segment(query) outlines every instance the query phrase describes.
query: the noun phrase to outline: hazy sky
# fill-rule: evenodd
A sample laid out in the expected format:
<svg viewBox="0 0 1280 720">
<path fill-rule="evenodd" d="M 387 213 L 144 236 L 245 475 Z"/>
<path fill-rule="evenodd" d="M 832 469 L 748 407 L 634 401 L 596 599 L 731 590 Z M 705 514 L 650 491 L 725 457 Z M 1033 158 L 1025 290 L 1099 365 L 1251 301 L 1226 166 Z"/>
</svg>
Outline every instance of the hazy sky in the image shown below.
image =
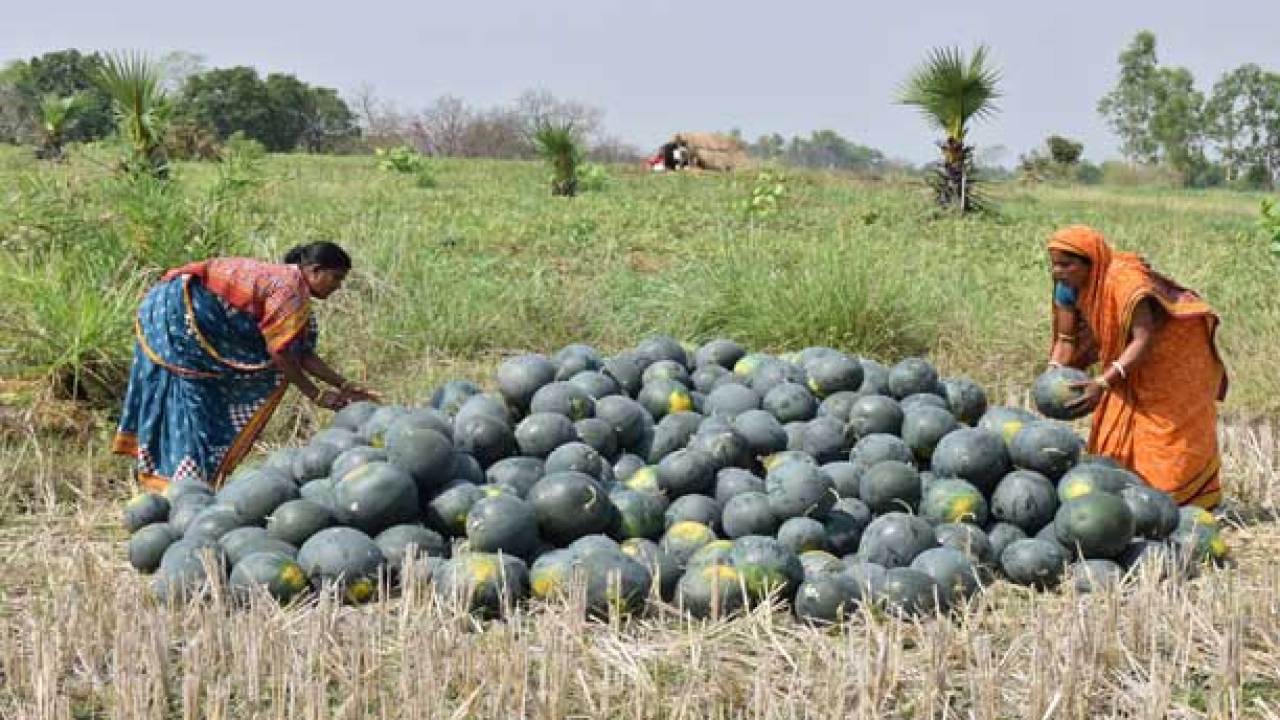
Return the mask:
<svg viewBox="0 0 1280 720">
<path fill-rule="evenodd" d="M 1055 131 L 1084 141 L 1086 158 L 1114 157 L 1116 144 L 1096 112 L 1097 99 L 1115 83 L 1118 52 L 1140 28 L 1155 31 L 1161 64 L 1187 66 L 1203 91 L 1225 70 L 1249 61 L 1280 71 L 1280 0 L 1080 0 L 1052 3 L 1000 0 L 955 3 L 889 2 L 586 0 L 412 2 L 387 0 L 341 1 L 224 0 L 199 4 L 170 0 L 60 0 L 56 3 L 6 2 L 0 26 L 0 61 L 61 48 L 201 52 L 210 66 L 251 65 L 262 71 L 282 71 L 348 93 L 365 82 L 406 110 L 418 110 L 446 92 L 485 106 L 511 100 L 526 88 L 541 88 L 602 107 L 608 130 L 643 147 L 655 146 L 676 130 L 741 130 L 750 138 L 773 130 L 789 135 L 826 127 L 892 155 L 917 161 L 933 158 L 932 133 L 912 109 L 893 104 L 895 89 L 930 46 L 988 44 L 1004 74 L 1000 115 L 976 127 L 972 139 L 980 145 L 1006 145 L 1005 165 Z"/>
</svg>

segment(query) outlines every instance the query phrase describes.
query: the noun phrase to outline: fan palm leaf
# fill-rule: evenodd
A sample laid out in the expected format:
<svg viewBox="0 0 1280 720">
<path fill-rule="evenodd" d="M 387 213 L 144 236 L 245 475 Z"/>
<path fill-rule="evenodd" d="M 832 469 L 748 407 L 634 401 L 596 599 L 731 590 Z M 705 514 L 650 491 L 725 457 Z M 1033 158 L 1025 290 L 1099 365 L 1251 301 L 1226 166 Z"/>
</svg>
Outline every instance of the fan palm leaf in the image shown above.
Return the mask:
<svg viewBox="0 0 1280 720">
<path fill-rule="evenodd" d="M 1000 97 L 996 87 L 1001 75 L 990 63 L 988 48 L 980 45 L 967 60 L 959 48 L 934 48 L 924 63 L 915 70 L 901 89 L 899 95 L 899 103 L 916 106 L 928 120 L 956 141 L 964 142 L 970 120 L 986 118 L 997 111 L 995 100 Z"/>
<path fill-rule="evenodd" d="M 138 159 L 154 159 L 162 145 L 168 108 L 162 82 L 161 66 L 141 53 L 126 52 L 107 55 L 96 79 L 99 86 L 111 99 L 120 135 L 128 141 Z"/>
</svg>

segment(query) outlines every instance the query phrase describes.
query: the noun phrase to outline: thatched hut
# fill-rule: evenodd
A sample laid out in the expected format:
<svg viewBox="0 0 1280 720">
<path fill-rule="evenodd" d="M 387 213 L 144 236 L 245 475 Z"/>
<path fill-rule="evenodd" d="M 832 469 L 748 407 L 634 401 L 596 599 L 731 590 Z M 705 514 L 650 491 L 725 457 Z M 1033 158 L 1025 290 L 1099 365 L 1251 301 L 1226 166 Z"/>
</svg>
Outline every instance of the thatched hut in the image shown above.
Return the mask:
<svg viewBox="0 0 1280 720">
<path fill-rule="evenodd" d="M 751 161 L 741 141 L 729 135 L 718 133 L 685 132 L 674 135 L 673 142 L 684 145 L 688 149 L 690 166 L 708 170 L 731 171 L 749 166 Z"/>
</svg>

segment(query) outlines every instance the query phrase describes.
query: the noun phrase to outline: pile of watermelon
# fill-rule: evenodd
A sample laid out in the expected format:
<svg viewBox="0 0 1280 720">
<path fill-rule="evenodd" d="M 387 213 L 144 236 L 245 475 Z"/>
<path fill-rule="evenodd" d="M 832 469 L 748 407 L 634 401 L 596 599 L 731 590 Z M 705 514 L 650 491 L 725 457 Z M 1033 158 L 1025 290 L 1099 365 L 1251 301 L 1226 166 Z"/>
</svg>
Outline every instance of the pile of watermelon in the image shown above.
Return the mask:
<svg viewBox="0 0 1280 720">
<path fill-rule="evenodd" d="M 695 348 L 661 335 L 607 358 L 588 345 L 572 344 L 550 357 L 530 353 L 502 362 L 490 392 L 465 379 L 443 383 L 424 407 L 356 403 L 343 409 L 303 447 L 282 449 L 240 469 L 218 491 L 200 482 L 175 481 L 164 495 L 138 495 L 124 510 L 130 563 L 154 577 L 152 589 L 159 597 L 182 601 L 220 583 L 238 597 L 264 591 L 284 603 L 314 591 L 339 593 L 347 602 L 360 603 L 394 589 L 405 573 L 418 573 L 439 595 L 491 617 L 522 603 L 579 593 L 590 613 L 636 612 L 659 600 L 697 617 L 720 617 L 765 601 L 785 601 L 802 620 L 836 622 L 866 602 L 905 614 L 945 611 L 999 580 L 1042 590 L 1070 583 L 1084 592 L 1124 581 L 1142 567 L 1167 577 L 1225 557 L 1226 549 L 1213 515 L 1175 502 L 1107 458 L 1088 456 L 1071 426 L 1041 416 L 1070 417 L 1070 371 L 1054 371 L 1037 381 L 1034 394 L 1041 413 L 989 404 L 983 388 L 965 378 L 942 378 L 924 358 L 906 358 L 892 367 L 825 347 L 784 355 L 752 353 L 734 341 L 718 339 Z"/>
</svg>

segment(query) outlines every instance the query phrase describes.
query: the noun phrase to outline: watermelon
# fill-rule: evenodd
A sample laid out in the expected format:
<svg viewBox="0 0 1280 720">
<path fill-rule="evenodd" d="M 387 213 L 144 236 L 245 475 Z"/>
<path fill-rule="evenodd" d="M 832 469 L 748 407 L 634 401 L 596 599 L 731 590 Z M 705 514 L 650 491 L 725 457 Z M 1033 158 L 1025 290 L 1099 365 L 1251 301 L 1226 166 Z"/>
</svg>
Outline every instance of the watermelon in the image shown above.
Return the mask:
<svg viewBox="0 0 1280 720">
<path fill-rule="evenodd" d="M 465 536 L 465 524 L 467 516 L 473 504 L 485 495 L 484 491 L 476 485 L 463 481 L 454 481 L 445 486 L 436 496 L 429 501 L 423 511 L 423 517 L 428 527 L 447 537 L 456 537 Z"/>
<path fill-rule="evenodd" d="M 992 563 L 996 557 L 991 541 L 985 532 L 975 525 L 967 523 L 942 523 L 934 527 L 934 535 L 940 546 L 953 549 L 962 553 L 976 564 L 982 566 Z"/>
<path fill-rule="evenodd" d="M 708 395 L 722 384 L 737 384 L 737 378 L 727 369 L 715 364 L 698 367 L 690 376 L 691 385 L 693 390 Z"/>
<path fill-rule="evenodd" d="M 1031 535 L 1036 533 L 1052 521 L 1058 509 L 1059 501 L 1053 483 L 1039 473 L 1028 470 L 1016 470 L 1005 476 L 997 485 L 991 497 L 991 514 L 997 520 L 1018 527 L 1024 534 Z"/>
<path fill-rule="evenodd" d="M 331 422 L 331 426 L 357 432 L 379 407 L 376 403 L 368 401 L 356 401 L 345 406 L 335 413 Z"/>
<path fill-rule="evenodd" d="M 482 617 L 493 618 L 504 616 L 521 600 L 529 595 L 529 567 L 520 559 L 511 555 L 483 553 L 467 553 L 447 561 L 441 565 L 434 575 L 434 587 L 438 596 Z"/>
<path fill-rule="evenodd" d="M 517 446 L 516 435 L 509 425 L 494 417 L 482 414 L 472 414 L 456 422 L 453 433 L 453 441 L 455 448 L 474 457 L 480 464 L 482 468 L 515 454 Z"/>
<path fill-rule="evenodd" d="M 419 516 L 419 494 L 413 479 L 402 469 L 389 463 L 373 462 L 360 467 L 347 474 L 334 488 L 335 514 L 339 522 L 357 527 L 369 533 L 375 533 L 393 525 L 411 521 Z"/>
<path fill-rule="evenodd" d="M 1177 504 L 1169 494 L 1145 485 L 1127 485 L 1120 490 L 1120 495 L 1134 516 L 1135 524 L 1135 534 L 1142 538 L 1159 540 L 1168 537 L 1177 529 L 1180 516 Z"/>
<path fill-rule="evenodd" d="M 380 448 L 374 448 L 370 446 L 358 446 L 342 452 L 332 463 L 328 479 L 334 482 L 338 481 L 348 472 L 369 462 L 378 461 L 388 461 L 389 457 L 387 450 Z M 444 444 L 451 453 L 451 445 L 446 439 Z"/>
<path fill-rule="evenodd" d="M 895 398 L 902 399 L 914 394 L 921 393 L 938 394 L 940 388 L 938 375 L 936 370 L 932 365 L 922 358 L 916 357 L 909 357 L 899 362 L 890 369 L 888 375 L 888 389 Z"/>
<path fill-rule="evenodd" d="M 688 494 L 708 494 L 713 492 L 717 469 L 715 461 L 711 455 L 698 449 L 687 449 L 677 451 L 663 458 L 656 468 L 659 486 L 670 497 L 674 498 Z"/>
<path fill-rule="evenodd" d="M 538 541 L 538 518 L 532 504 L 512 495 L 502 493 L 478 499 L 472 506 L 466 519 L 466 533 L 470 549 L 477 552 L 490 553 L 500 552 L 522 557 L 528 557 Z"/>
<path fill-rule="evenodd" d="M 715 366 L 730 370 L 746 355 L 746 349 L 737 342 L 727 339 L 712 339 L 698 348 L 694 356 L 694 365 L 699 368 L 710 366 Z"/>
<path fill-rule="evenodd" d="M 510 488 L 520 497 L 525 497 L 528 491 L 545 473 L 545 463 L 541 458 L 519 456 L 503 459 L 490 466 L 485 472 L 486 481 L 491 484 L 500 485 Z"/>
<path fill-rule="evenodd" d="M 530 411 L 536 413 L 554 413 L 566 416 L 575 421 L 594 416 L 595 408 L 595 399 L 588 393 L 576 385 L 567 381 L 556 381 L 540 387 L 534 394 L 530 402 Z"/>
<path fill-rule="evenodd" d="M 298 547 L 308 538 L 317 532 L 335 524 L 336 520 L 332 511 L 328 508 L 310 500 L 299 498 L 281 504 L 267 520 L 266 532 L 272 537 Z"/>
<path fill-rule="evenodd" d="M 746 470 L 731 467 L 720 470 L 716 476 L 714 499 L 721 508 L 733 497 L 741 493 L 754 491 L 763 493 L 765 489 L 764 480 Z"/>
<path fill-rule="evenodd" d="M 164 551 L 151 586 L 153 593 L 162 599 L 171 602 L 183 602 L 196 598 L 205 592 L 211 584 L 225 577 L 225 558 L 216 544 L 210 545 L 207 538 L 185 539 L 172 542 Z M 214 576 L 209 575 L 210 570 L 214 571 Z"/>
<path fill-rule="evenodd" d="M 571 344 L 562 348 L 553 355 L 551 359 L 556 367 L 555 380 L 560 381 L 569 379 L 581 373 L 599 370 L 603 365 L 603 359 L 600 353 L 593 347 L 583 344 Z"/>
<path fill-rule="evenodd" d="M 657 379 L 644 385 L 637 396 L 638 401 L 655 421 L 670 413 L 687 412 L 693 409 L 693 401 L 688 389 L 681 383 L 668 379 Z"/>
<path fill-rule="evenodd" d="M 377 591 L 378 575 L 385 562 L 382 552 L 372 538 L 357 529 L 346 527 L 332 527 L 320 531 L 307 540 L 298 551 L 297 562 L 309 579 L 312 586 L 319 589 L 331 583 L 336 584 L 343 599 L 354 604 L 371 600 Z"/>
<path fill-rule="evenodd" d="M 676 590 L 676 600 L 680 608 L 695 618 L 716 620 L 731 616 L 741 610 L 746 604 L 742 587 L 743 577 L 733 566 L 712 564 L 681 575 Z"/>
<path fill-rule="evenodd" d="M 163 496 L 153 493 L 142 493 L 131 498 L 125 506 L 123 513 L 123 522 L 126 530 L 132 533 L 145 526 L 155 523 L 166 521 L 169 515 L 170 507 L 169 501 Z"/>
<path fill-rule="evenodd" d="M 603 457 L 607 462 L 615 462 L 622 454 L 618 444 L 617 434 L 609 423 L 601 419 L 592 417 L 581 420 L 574 424 L 575 431 L 580 441 L 591 447 Z"/>
<path fill-rule="evenodd" d="M 768 412 L 761 410 L 749 410 L 733 417 L 732 426 L 745 440 L 752 456 L 758 458 L 785 450 L 787 445 L 787 435 L 781 424 Z"/>
<path fill-rule="evenodd" d="M 931 469 L 938 477 L 956 477 L 967 481 L 983 493 L 990 493 L 996 485 L 1011 469 L 1009 455 L 1001 436 L 991 431 L 975 428 L 961 428 L 942 436 L 934 449 L 931 461 Z"/>
<path fill-rule="evenodd" d="M 686 572 L 710 565 L 732 565 L 731 554 L 733 546 L 732 541 L 720 539 L 708 543 L 702 546 L 691 555 L 686 565 Z"/>
<path fill-rule="evenodd" d="M 206 508 L 214 504 L 214 496 L 194 493 L 179 496 L 173 500 L 169 518 L 169 523 L 172 529 L 183 536 L 197 515 Z M 308 488 L 319 483 L 311 483 L 303 488 Z"/>
<path fill-rule="evenodd" d="M 1089 410 L 1081 407 L 1071 408 L 1069 404 L 1083 396 L 1082 390 L 1073 388 L 1073 384 L 1090 382 L 1089 376 L 1081 370 L 1067 367 L 1049 368 L 1033 382 L 1032 393 L 1035 404 L 1039 412 L 1047 417 L 1059 420 L 1069 420 L 1078 418 L 1088 414 Z"/>
<path fill-rule="evenodd" d="M 511 358 L 503 362 L 496 371 L 496 380 L 499 390 L 510 406 L 523 413 L 528 409 L 534 395 L 538 389 L 554 381 L 557 369 L 554 363 L 541 354 L 527 354 Z"/>
<path fill-rule="evenodd" d="M 799 553 L 799 557 L 805 578 L 809 579 L 819 575 L 833 573 L 844 574 L 846 569 L 843 561 L 831 553 L 823 550 L 811 550 Z"/>
<path fill-rule="evenodd" d="M 869 508 L 857 498 L 842 498 L 837 500 L 824 522 L 828 543 L 832 552 L 842 556 L 852 554 L 857 551 L 863 533 L 872 520 L 873 516 Z"/>
<path fill-rule="evenodd" d="M 596 416 L 610 423 L 617 434 L 619 447 L 625 450 L 639 453 L 644 444 L 651 438 L 653 431 L 653 419 L 640 404 L 629 398 L 621 396 L 609 396 L 599 400 L 596 405 Z"/>
<path fill-rule="evenodd" d="M 642 385 L 641 379 L 643 371 L 648 363 L 633 351 L 625 351 L 605 359 L 602 369 L 603 374 L 615 381 L 623 394 L 633 397 L 637 394 Z"/>
<path fill-rule="evenodd" d="M 719 530 L 721 509 L 718 503 L 709 496 L 697 494 L 688 494 L 676 498 L 666 509 L 664 515 L 664 525 L 668 528 L 678 522 L 685 521 L 692 521 L 708 526 L 714 531 Z"/>
<path fill-rule="evenodd" d="M 915 464 L 915 458 L 909 446 L 900 438 L 889 434 L 878 433 L 864 436 L 857 441 L 851 453 L 851 460 L 868 468 L 884 461 L 893 460 L 907 464 Z"/>
<path fill-rule="evenodd" d="M 853 406 L 864 396 L 854 391 L 841 391 L 827 395 L 820 403 L 817 410 L 817 417 L 830 417 L 848 426 Z"/>
<path fill-rule="evenodd" d="M 653 588 L 662 599 L 670 600 L 674 597 L 676 586 L 682 574 L 680 569 L 667 553 L 663 552 L 656 543 L 648 539 L 632 538 L 621 543 L 619 550 L 638 561 L 650 570 L 653 580 Z"/>
<path fill-rule="evenodd" d="M 625 481 L 630 478 L 633 474 L 646 466 L 645 460 L 639 456 L 629 453 L 622 453 L 614 463 L 613 470 L 614 476 L 621 481 Z M 656 468 L 655 470 L 655 483 L 656 481 Z"/>
<path fill-rule="evenodd" d="M 383 447 L 385 434 L 391 425 L 396 419 L 409 413 L 409 409 L 402 406 L 389 405 L 378 407 L 361 426 L 357 434 L 364 443 L 379 447 Z"/>
<path fill-rule="evenodd" d="M 728 467 L 750 468 L 755 464 L 751 446 L 746 438 L 730 426 L 721 428 L 709 429 L 704 425 L 689 441 L 688 450 L 693 451 L 701 451 L 711 458 L 713 467 L 715 472 Z"/>
<path fill-rule="evenodd" d="M 703 420 L 703 415 L 691 412 L 681 412 L 667 415 L 661 419 L 654 428 L 653 438 L 648 450 L 646 459 L 649 464 L 655 464 L 659 462 L 666 456 L 678 450 L 685 448 Z"/>
<path fill-rule="evenodd" d="M 941 607 L 955 607 L 963 604 L 981 589 L 981 583 L 978 571 L 974 564 L 966 554 L 950 547 L 939 547 L 924 551 L 913 560 L 910 567 L 929 576 L 936 584 L 939 591 L 939 599 Z"/>
<path fill-rule="evenodd" d="M 529 574 L 532 597 L 544 601 L 568 599 L 579 566 L 579 557 L 577 552 L 569 549 L 556 549 L 539 555 L 530 568 Z"/>
<path fill-rule="evenodd" d="M 521 454 L 534 457 L 545 458 L 556 448 L 563 444 L 578 440 L 573 421 L 567 416 L 556 413 L 531 413 L 519 423 L 515 429 L 514 435 Z"/>
<path fill-rule="evenodd" d="M 811 550 L 827 550 L 829 546 L 824 523 L 807 517 L 793 517 L 786 520 L 779 526 L 776 536 L 779 542 L 798 555 Z"/>
<path fill-rule="evenodd" d="M 791 382 L 781 382 L 768 391 L 763 398 L 761 407 L 784 424 L 791 422 L 804 421 L 810 420 L 816 416 L 817 402 L 811 392 L 804 386 Z"/>
<path fill-rule="evenodd" d="M 736 362 L 731 369 L 737 375 L 749 378 L 757 372 L 760 368 L 769 363 L 776 362 L 776 358 L 764 353 L 747 353 Z"/>
<path fill-rule="evenodd" d="M 762 399 L 756 391 L 745 385 L 734 382 L 723 382 L 713 389 L 707 394 L 704 404 L 707 413 L 714 416 L 733 417 L 751 410 L 756 410 L 761 407 Z"/>
<path fill-rule="evenodd" d="M 764 536 L 744 536 L 734 540 L 734 546 L 730 556 L 733 566 L 740 573 L 749 599 L 754 602 L 761 601 L 776 593 L 783 600 L 790 600 L 805 577 L 803 568 L 797 555 L 776 538 Z"/>
<path fill-rule="evenodd" d="M 175 542 L 180 539 L 180 535 L 167 523 L 157 522 L 140 528 L 133 532 L 128 543 L 128 558 L 131 565 L 140 572 L 151 573 L 156 571 L 166 550 Z"/>
<path fill-rule="evenodd" d="M 299 490 L 292 480 L 276 472 L 263 469 L 247 473 L 222 488 L 217 495 L 217 503 L 232 507 L 246 523 L 257 524 L 264 524 L 266 518 L 282 503 L 299 497 Z"/>
<path fill-rule="evenodd" d="M 547 456 L 544 465 L 544 472 L 548 474 L 566 471 L 574 471 L 584 473 L 599 480 L 603 478 L 606 462 L 592 447 L 580 442 L 569 442 L 558 447 Z"/>
<path fill-rule="evenodd" d="M 1016 540 L 1027 539 L 1029 535 L 1018 526 L 1007 522 L 995 522 L 987 528 L 986 533 L 991 549 L 992 557 L 998 561 L 1006 547 Z"/>
<path fill-rule="evenodd" d="M 463 379 L 454 379 L 445 382 L 434 390 L 429 401 L 430 408 L 438 410 L 451 417 L 457 415 L 461 407 L 470 397 L 481 393 L 482 389 L 473 382 Z"/>
<path fill-rule="evenodd" d="M 484 415 L 509 426 L 513 424 L 513 413 L 500 393 L 481 393 L 469 397 L 462 405 L 450 423 L 442 416 L 429 410 L 414 411 L 407 416 L 396 421 L 398 423 L 415 423 L 435 430 L 448 437 L 452 437 L 452 430 L 454 426 L 475 415 Z"/>
<path fill-rule="evenodd" d="M 794 364 L 777 359 L 763 364 L 750 376 L 750 387 L 758 393 L 762 398 L 767 396 L 770 391 L 779 385 L 786 383 L 793 383 L 803 387 L 807 385 L 807 378 L 802 368 Z"/>
<path fill-rule="evenodd" d="M 558 545 L 564 545 L 582 536 L 606 532 L 617 520 L 617 512 L 603 487 L 592 477 L 581 472 L 567 471 L 547 474 L 531 488 L 527 496 L 536 514 L 538 528 L 545 539 Z"/>
<path fill-rule="evenodd" d="M 1107 493 L 1092 493 L 1064 502 L 1055 516 L 1054 524 L 1058 539 L 1063 545 L 1074 549 L 1086 559 L 1112 559 L 1121 554 L 1134 536 L 1135 524 L 1133 515 L 1123 498 Z"/>
<path fill-rule="evenodd" d="M 860 357 L 859 362 L 863 370 L 863 381 L 857 391 L 866 395 L 890 395 L 889 378 L 889 368 L 882 364 L 868 358 Z"/>
<path fill-rule="evenodd" d="M 809 453 L 803 453 L 802 447 L 807 423 L 803 421 L 795 421 L 797 422 L 786 423 L 783 427 L 788 439 L 787 449 L 807 455 Z"/>
<path fill-rule="evenodd" d="M 313 442 L 302 448 L 295 458 L 292 473 L 295 478 L 302 483 L 329 475 L 333 462 L 343 450 L 332 444 L 321 442 Z"/>
<path fill-rule="evenodd" d="M 1127 471 L 1096 464 L 1085 464 L 1076 466 L 1063 475 L 1056 486 L 1059 501 L 1064 502 L 1089 494 L 1098 492 L 1118 495 L 1127 484 L 1142 484 L 1140 480 Z"/>
<path fill-rule="evenodd" d="M 1060 423 L 1044 421 L 1027 423 L 1015 434 L 1009 446 L 1010 456 L 1017 467 L 1038 472 L 1052 481 L 1056 481 L 1078 462 L 1083 443 L 1070 427 Z"/>
<path fill-rule="evenodd" d="M 665 516 L 665 501 L 658 495 L 624 488 L 620 488 L 610 493 L 610 499 L 618 512 L 618 521 L 616 527 L 612 529 L 614 536 L 620 539 L 641 538 L 656 539 L 660 537 L 666 527 Z"/>
<path fill-rule="evenodd" d="M 919 463 L 930 463 L 936 447 L 943 437 L 959 428 L 958 423 L 948 410 L 924 405 L 905 411 L 902 428 L 902 439 L 911 449 L 914 456 Z"/>
<path fill-rule="evenodd" d="M 845 572 L 853 581 L 858 588 L 861 598 L 867 601 L 874 601 L 881 597 L 886 576 L 886 568 L 874 563 L 865 562 L 851 556 L 842 561 L 845 566 Z"/>
<path fill-rule="evenodd" d="M 932 407 L 946 411 L 950 414 L 950 408 L 946 399 L 940 395 L 932 393 L 915 393 L 899 400 L 899 404 L 903 411 L 905 413 L 916 407 L 927 406 Z"/>
<path fill-rule="evenodd" d="M 832 478 L 835 491 L 840 498 L 859 498 L 861 478 L 867 468 L 863 464 L 850 462 L 831 462 L 823 465 L 822 469 Z"/>
<path fill-rule="evenodd" d="M 825 517 L 837 498 L 833 481 L 821 468 L 811 463 L 797 462 L 785 462 L 770 469 L 765 480 L 770 507 L 775 517 L 781 520 L 794 517 L 810 517 L 821 520 Z"/>
<path fill-rule="evenodd" d="M 861 596 L 860 591 L 855 581 L 845 573 L 834 572 L 807 576 L 798 589 L 793 604 L 796 617 L 802 621 L 817 624 L 839 623 L 849 618 L 855 610 Z"/>
<path fill-rule="evenodd" d="M 863 371 L 861 364 L 856 360 L 838 352 L 833 354 L 827 354 L 803 365 L 808 376 L 808 388 L 817 398 L 825 398 L 839 392 L 855 391 L 862 385 Z"/>
<path fill-rule="evenodd" d="M 890 397 L 882 395 L 866 395 L 857 399 L 850 408 L 848 415 L 848 424 L 851 431 L 856 437 L 861 438 L 876 434 L 898 435 L 901 431 L 904 414 L 903 410 L 897 401 Z"/>
<path fill-rule="evenodd" d="M 336 505 L 333 490 L 335 483 L 331 478 L 311 481 L 299 489 L 300 499 L 305 499 L 324 507 L 332 513 Z M 176 522 L 171 515 L 171 524 Z"/>
<path fill-rule="evenodd" d="M 397 422 L 386 433 L 386 461 L 409 475 L 423 496 L 432 494 L 453 479 L 454 441 L 436 429 Z M 360 465 L 370 463 L 368 459 Z"/>
<path fill-rule="evenodd" d="M 649 365 L 642 374 L 641 379 L 643 385 L 658 380 L 672 380 L 682 385 L 687 389 L 693 389 L 693 384 L 690 374 L 684 365 L 671 360 L 660 360 Z"/>
<path fill-rule="evenodd" d="M 885 575 L 879 598 L 883 601 L 887 610 L 895 614 L 909 616 L 927 615 L 937 611 L 942 590 L 929 574 L 909 567 L 893 567 L 887 569 Z"/>
<path fill-rule="evenodd" d="M 861 559 L 887 568 L 906 567 L 919 553 L 938 545 L 932 526 L 924 518 L 895 511 L 883 514 L 873 519 L 862 533 L 858 553 Z"/>
<path fill-rule="evenodd" d="M 599 617 L 608 617 L 615 613 L 627 614 L 641 609 L 652 584 L 652 574 L 645 565 L 620 551 L 616 550 L 608 552 L 587 552 L 580 555 L 579 564 L 586 583 L 587 613 Z"/>
<path fill-rule="evenodd" d="M 230 574 L 228 588 L 233 595 L 244 599 L 260 588 L 281 604 L 287 604 L 307 590 L 309 580 L 300 565 L 289 555 L 277 552 L 261 551 L 248 555 L 235 564 Z"/>
<path fill-rule="evenodd" d="M 999 433 L 1007 445 L 1011 444 L 1016 434 L 1024 424 L 1038 420 L 1035 415 L 1020 408 L 1001 406 L 990 407 L 983 415 L 977 423 L 979 428 Z"/>
<path fill-rule="evenodd" d="M 1038 538 L 1014 540 L 1005 548 L 1000 557 L 1000 566 L 1006 577 L 1016 584 L 1043 589 L 1050 589 L 1057 586 L 1063 574 L 1066 557 L 1059 544 Z"/>
<path fill-rule="evenodd" d="M 921 496 L 921 485 L 919 475 L 915 469 L 904 463 L 892 460 L 878 463 L 866 470 L 861 479 L 859 497 L 870 509 L 873 513 L 881 514 L 893 511 L 902 511 L 913 512 L 920 502 Z"/>
<path fill-rule="evenodd" d="M 581 557 L 590 552 L 620 552 L 620 546 L 617 541 L 605 534 L 590 534 L 576 539 L 568 545 L 568 549 L 573 550 Z"/>
<path fill-rule="evenodd" d="M 663 490 L 659 482 L 657 466 L 643 466 L 628 476 L 622 483 L 625 488 L 662 496 Z"/>
<path fill-rule="evenodd" d="M 666 335 L 655 335 L 645 339 L 636 347 L 635 351 L 639 357 L 651 364 L 665 360 L 673 361 L 684 367 L 689 367 L 688 355 L 684 347 L 678 340 Z"/>
<path fill-rule="evenodd" d="M 773 535 L 779 523 L 770 504 L 768 495 L 759 491 L 748 490 L 734 495 L 724 504 L 721 519 L 722 525 L 727 536 L 734 539 L 749 535 Z"/>
<path fill-rule="evenodd" d="M 365 443 L 360 435 L 347 429 L 330 427 L 319 431 L 310 439 L 310 444 L 327 444 L 333 446 L 340 452 Z M 396 414 L 388 417 L 398 417 Z"/>
<path fill-rule="evenodd" d="M 184 533 L 184 539 L 201 539 L 215 541 L 228 532 L 248 524 L 231 506 L 216 504 L 205 507 L 199 511 L 191 521 Z"/>
<path fill-rule="evenodd" d="M 933 482 L 923 495 L 920 510 L 922 515 L 933 521 L 941 523 L 971 523 L 984 526 L 989 517 L 987 501 L 982 492 L 972 484 L 964 480 L 947 478 Z"/>
<path fill-rule="evenodd" d="M 681 521 L 670 526 L 663 535 L 659 542 L 659 548 L 669 555 L 674 563 L 682 569 L 686 566 L 688 561 L 699 548 L 717 539 L 716 535 L 708 526 L 692 521 Z"/>
<path fill-rule="evenodd" d="M 970 379 L 962 377 L 942 379 L 942 384 L 948 407 L 953 416 L 966 425 L 976 425 L 988 408 L 988 400 L 986 394 L 982 387 Z"/>
<path fill-rule="evenodd" d="M 573 375 L 568 381 L 595 400 L 608 396 L 621 394 L 622 390 L 617 381 L 600 371 L 586 370 Z"/>
<path fill-rule="evenodd" d="M 449 553 L 449 546 L 440 534 L 421 525 L 411 523 L 392 526 L 378 534 L 374 539 L 385 560 L 387 567 L 398 573 L 410 558 L 417 560 L 427 557 L 447 557 Z"/>
<path fill-rule="evenodd" d="M 848 457 L 853 441 L 844 424 L 833 418 L 816 418 L 806 424 L 801 436 L 801 451 L 808 453 L 821 463 L 829 463 Z"/>
</svg>

